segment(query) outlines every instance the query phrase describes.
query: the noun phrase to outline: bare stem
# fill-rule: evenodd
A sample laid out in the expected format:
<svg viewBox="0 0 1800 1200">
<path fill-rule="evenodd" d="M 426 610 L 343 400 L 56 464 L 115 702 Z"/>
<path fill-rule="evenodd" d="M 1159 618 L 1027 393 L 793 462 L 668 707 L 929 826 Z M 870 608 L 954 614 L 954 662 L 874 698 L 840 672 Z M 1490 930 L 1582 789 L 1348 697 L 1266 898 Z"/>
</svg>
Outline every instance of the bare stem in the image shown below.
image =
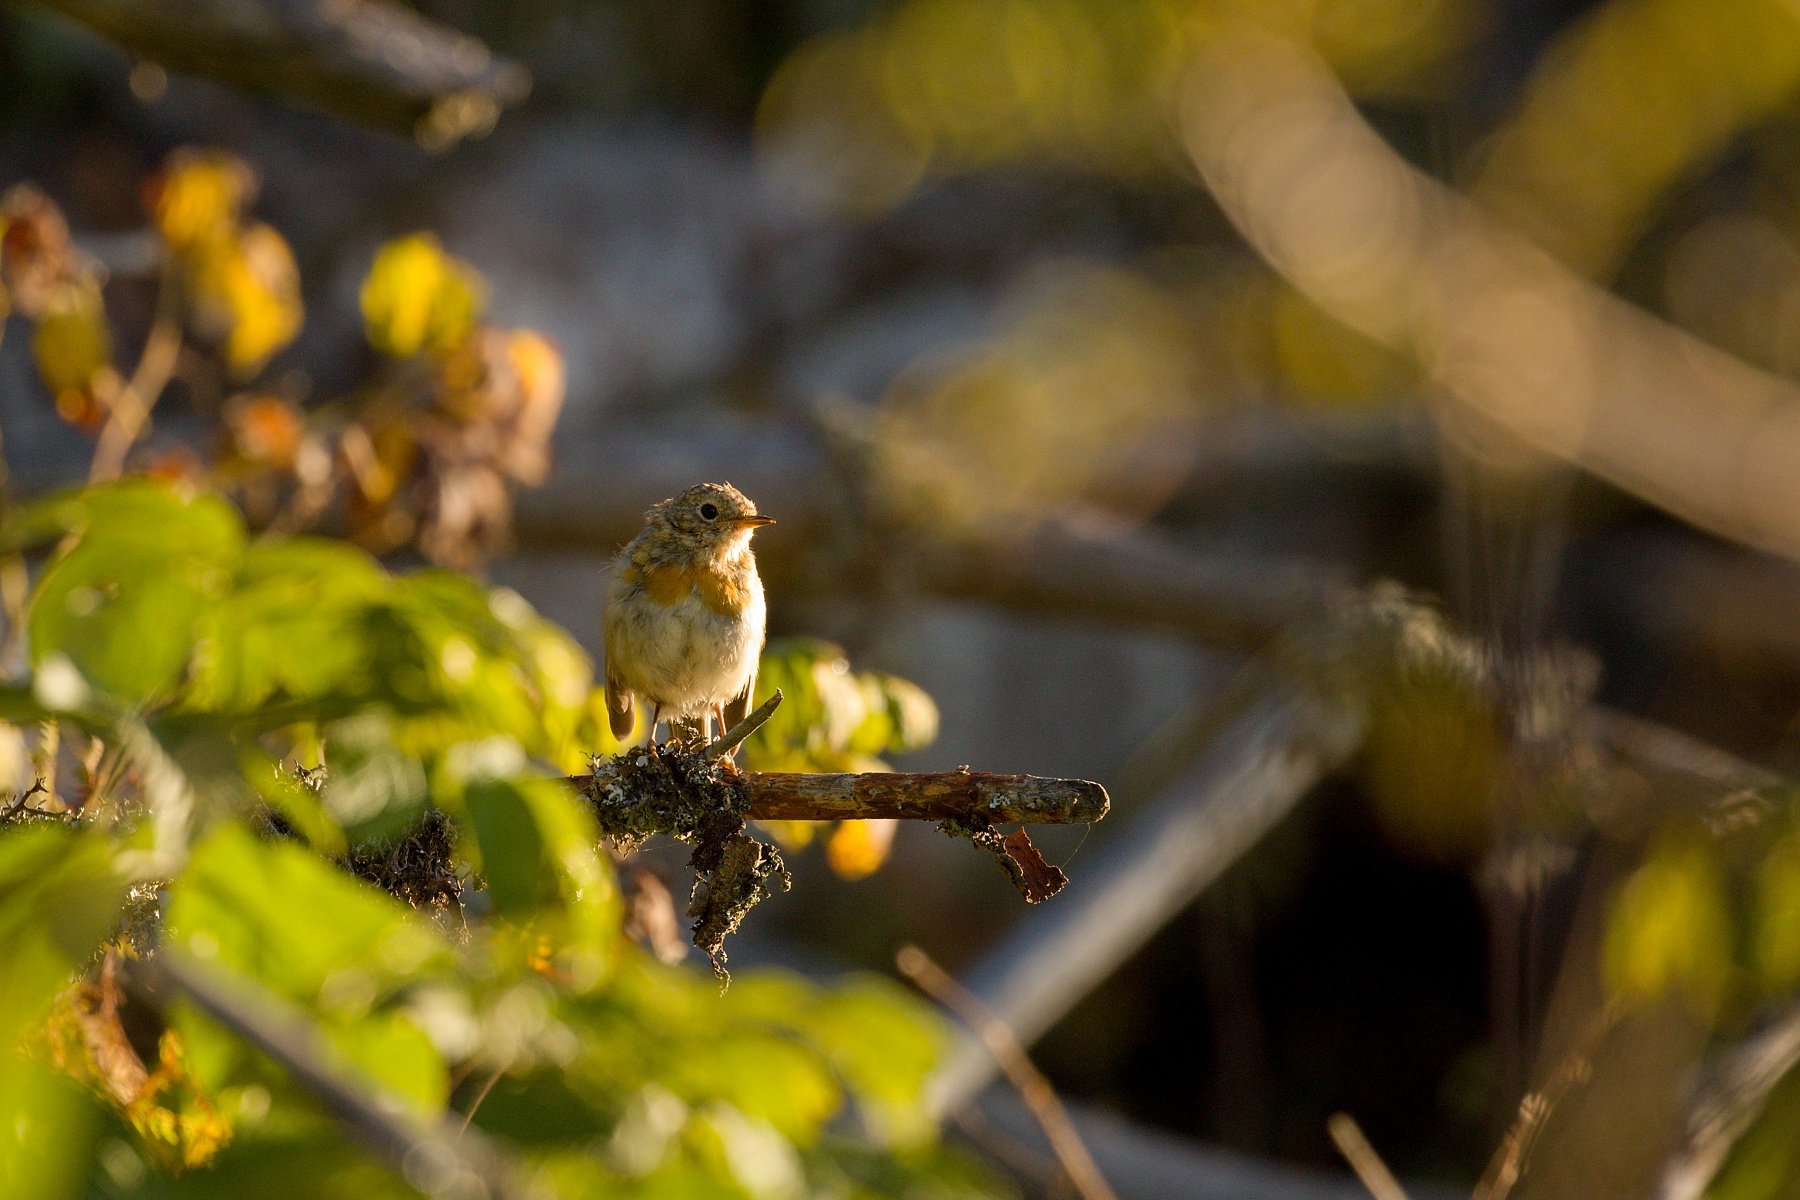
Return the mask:
<svg viewBox="0 0 1800 1200">
<path fill-rule="evenodd" d="M 1541 1088 L 1523 1096 L 1513 1125 L 1506 1134 L 1473 1194 L 1474 1200 L 1505 1200 L 1528 1166 L 1531 1152 L 1549 1117 L 1568 1092 L 1590 1076 L 1592 1056 L 1623 1015 L 1623 1007 L 1616 999 L 1609 1002 L 1589 1021 L 1581 1036 Z"/>
<path fill-rule="evenodd" d="M 772 696 L 706 749 L 705 754 L 707 760 L 712 761 L 729 754 L 767 722 L 784 698 L 781 689 L 777 688 Z"/>
<path fill-rule="evenodd" d="M 1035 1066 L 1010 1028 L 918 947 L 905 946 L 896 955 L 897 968 L 925 992 L 957 1015 L 981 1040 L 1037 1120 L 1069 1180 L 1083 1200 L 1118 1200 L 1104 1179 L 1050 1083 Z"/>
<path fill-rule="evenodd" d="M 90 468 L 90 483 L 118 479 L 130 450 L 147 425 L 151 413 L 174 371 L 182 341 L 176 266 L 165 251 L 153 323 L 133 376 L 112 398 L 109 415 L 99 437 Z"/>
<path fill-rule="evenodd" d="M 1338 1112 L 1327 1120 L 1327 1129 L 1336 1145 L 1374 1200 L 1409 1200 L 1406 1193 L 1365 1136 L 1356 1121 L 1348 1113 Z"/>
</svg>

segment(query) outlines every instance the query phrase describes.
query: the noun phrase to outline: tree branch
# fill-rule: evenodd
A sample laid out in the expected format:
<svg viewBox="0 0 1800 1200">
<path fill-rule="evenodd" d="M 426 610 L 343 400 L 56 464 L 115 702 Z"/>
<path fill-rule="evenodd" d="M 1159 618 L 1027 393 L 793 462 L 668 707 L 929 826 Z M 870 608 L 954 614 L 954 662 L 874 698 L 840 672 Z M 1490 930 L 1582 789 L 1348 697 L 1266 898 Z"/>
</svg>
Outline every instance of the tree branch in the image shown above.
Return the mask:
<svg viewBox="0 0 1800 1200">
<path fill-rule="evenodd" d="M 158 0 L 39 0 L 43 5 L 164 66 L 253 91 L 294 97 L 341 116 L 407 133 L 434 150 L 488 131 L 501 107 L 521 101 L 530 88 L 530 74 L 521 66 L 495 57 L 480 41 L 386 0 L 361 0 L 349 4 L 323 0 L 195 0 L 177 5 Z"/>
<path fill-rule="evenodd" d="M 953 1011 L 971 1033 L 977 1036 L 1032 1111 L 1071 1184 L 1084 1200 L 1118 1200 L 1096 1164 L 1048 1079 L 1037 1069 L 1013 1032 L 970 992 L 919 949 L 908 944 L 896 954 L 896 967 L 932 998 Z"/>
<path fill-rule="evenodd" d="M 907 819 L 944 821 L 979 817 L 995 824 L 1021 823 L 1064 824 L 1098 822 L 1109 812 L 1110 800 L 1103 786 L 1092 781 L 964 771 L 937 773 L 818 774 L 763 772 L 743 775 L 749 805 L 746 816 L 760 820 Z"/>
<path fill-rule="evenodd" d="M 131 449 L 148 424 L 151 412 L 167 386 L 176 365 L 182 339 L 179 293 L 174 262 L 166 254 L 161 266 L 153 323 L 131 379 L 117 386 L 110 400 L 110 412 L 99 436 L 90 467 L 89 482 L 117 480 Z"/>
</svg>

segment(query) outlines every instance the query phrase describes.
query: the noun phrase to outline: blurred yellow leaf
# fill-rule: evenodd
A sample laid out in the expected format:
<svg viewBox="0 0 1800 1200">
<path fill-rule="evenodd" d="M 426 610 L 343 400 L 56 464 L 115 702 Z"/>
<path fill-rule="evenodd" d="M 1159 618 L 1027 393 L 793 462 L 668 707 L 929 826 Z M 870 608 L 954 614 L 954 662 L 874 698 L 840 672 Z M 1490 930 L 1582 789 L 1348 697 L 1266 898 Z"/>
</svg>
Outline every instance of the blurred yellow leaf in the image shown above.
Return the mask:
<svg viewBox="0 0 1800 1200">
<path fill-rule="evenodd" d="M 1580 270 L 1599 275 L 1609 274 L 1655 215 L 1657 203 L 1672 187 L 1724 155 L 1744 132 L 1788 104 L 1800 82 L 1800 22 L 1784 0 L 1617 0 L 1594 7 L 1559 37 L 1530 81 L 1512 119 L 1493 137 L 1475 195 L 1548 251 Z"/>
<path fill-rule="evenodd" d="M 1705 845 L 1670 838 L 1659 845 L 1623 886 L 1614 900 L 1603 948 L 1603 975 L 1612 993 L 1632 999 L 1648 999 L 1679 988 L 1696 1015 L 1709 1020 L 1723 998 L 1732 967 L 1733 929 L 1723 873 Z"/>
<path fill-rule="evenodd" d="M 1755 965 L 1765 984 L 1773 991 L 1785 991 L 1800 982 L 1800 835 L 1790 835 L 1775 846 L 1761 864 L 1756 886 L 1752 941 Z"/>
<path fill-rule="evenodd" d="M 298 333 L 303 321 L 298 271 L 289 248 L 279 234 L 269 226 L 260 224 L 246 228 L 240 236 L 215 243 L 199 254 L 195 270 L 195 285 L 201 304 L 210 307 L 212 322 L 225 333 L 225 358 L 238 374 L 251 374 Z"/>
<path fill-rule="evenodd" d="M 821 823 L 801 820 L 770 820 L 757 822 L 757 826 L 774 837 L 783 849 L 792 850 L 802 849 L 811 843 Z"/>
<path fill-rule="evenodd" d="M 839 823 L 826 845 L 827 862 L 837 875 L 848 880 L 860 879 L 876 871 L 885 861 L 891 848 L 898 822 L 893 819 L 847 820 Z"/>
<path fill-rule="evenodd" d="M 361 289 L 360 301 L 368 339 L 378 350 L 395 357 L 408 357 L 422 351 L 442 353 L 459 347 L 472 333 L 483 306 L 481 278 L 467 265 L 443 252 L 436 238 L 427 232 L 392 240 L 379 250 Z"/>
<path fill-rule="evenodd" d="M 100 288 L 92 278 L 77 278 L 58 288 L 37 321 L 33 334 L 32 351 L 40 376 L 58 402 L 59 410 L 68 411 L 64 394 L 86 395 L 92 387 L 97 374 L 111 365 L 110 331 Z"/>
<path fill-rule="evenodd" d="M 183 148 L 170 155 L 160 178 L 150 185 L 152 215 L 157 227 L 170 246 L 184 254 L 210 242 L 229 238 L 235 231 L 239 213 L 256 188 L 256 176 L 243 161 L 223 151 Z"/>
</svg>

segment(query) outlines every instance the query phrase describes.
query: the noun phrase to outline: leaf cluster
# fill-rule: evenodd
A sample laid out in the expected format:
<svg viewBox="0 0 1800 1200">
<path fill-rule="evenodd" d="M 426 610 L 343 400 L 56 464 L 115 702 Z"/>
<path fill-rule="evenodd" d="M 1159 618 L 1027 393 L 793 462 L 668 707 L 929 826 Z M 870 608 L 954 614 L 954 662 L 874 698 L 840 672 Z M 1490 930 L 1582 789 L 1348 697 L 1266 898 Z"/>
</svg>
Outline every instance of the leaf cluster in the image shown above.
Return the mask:
<svg viewBox="0 0 1800 1200">
<path fill-rule="evenodd" d="M 462 1115 L 521 1157 L 530 1176 L 559 1195 L 778 1196 L 988 1195 L 993 1181 L 936 1145 L 920 1096 L 943 1034 L 918 1004 L 883 980 L 857 977 L 827 988 L 781 974 L 744 974 L 727 993 L 701 972 L 664 966 L 624 936 L 619 891 L 592 816 L 561 778 L 611 744 L 584 652 L 516 595 L 435 570 L 397 576 L 341 542 L 253 539 L 232 506 L 206 493 L 140 479 L 51 497 L 19 512 L 0 529 L 0 552 L 42 555 L 23 622 L 30 677 L 0 691 L 0 718 L 16 727 L 58 731 L 67 768 L 0 822 L 0 1195 L 65 1196 L 411 1196 L 416 1185 L 370 1159 L 305 1087 L 223 1025 L 184 1002 L 150 1006 L 117 984 L 134 957 L 172 947 L 315 1033 L 325 1059 L 406 1120 Z M 411 906 L 377 885 L 406 872 L 394 848 L 419 845 L 427 828 L 460 893 L 455 904 Z"/>
</svg>

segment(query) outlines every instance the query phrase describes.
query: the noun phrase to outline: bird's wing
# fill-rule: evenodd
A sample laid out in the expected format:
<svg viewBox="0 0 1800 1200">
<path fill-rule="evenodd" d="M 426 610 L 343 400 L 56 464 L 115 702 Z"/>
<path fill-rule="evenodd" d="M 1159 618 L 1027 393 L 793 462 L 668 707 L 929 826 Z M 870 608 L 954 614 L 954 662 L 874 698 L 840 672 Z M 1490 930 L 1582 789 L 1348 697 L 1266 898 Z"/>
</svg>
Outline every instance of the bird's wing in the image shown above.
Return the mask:
<svg viewBox="0 0 1800 1200">
<path fill-rule="evenodd" d="M 724 704 L 723 712 L 725 729 L 721 733 L 729 731 L 750 714 L 755 689 L 757 672 L 753 669 L 740 693 Z"/>
<path fill-rule="evenodd" d="M 605 681 L 605 698 L 611 732 L 621 743 L 631 735 L 635 724 L 633 693 L 608 675 Z"/>
</svg>

